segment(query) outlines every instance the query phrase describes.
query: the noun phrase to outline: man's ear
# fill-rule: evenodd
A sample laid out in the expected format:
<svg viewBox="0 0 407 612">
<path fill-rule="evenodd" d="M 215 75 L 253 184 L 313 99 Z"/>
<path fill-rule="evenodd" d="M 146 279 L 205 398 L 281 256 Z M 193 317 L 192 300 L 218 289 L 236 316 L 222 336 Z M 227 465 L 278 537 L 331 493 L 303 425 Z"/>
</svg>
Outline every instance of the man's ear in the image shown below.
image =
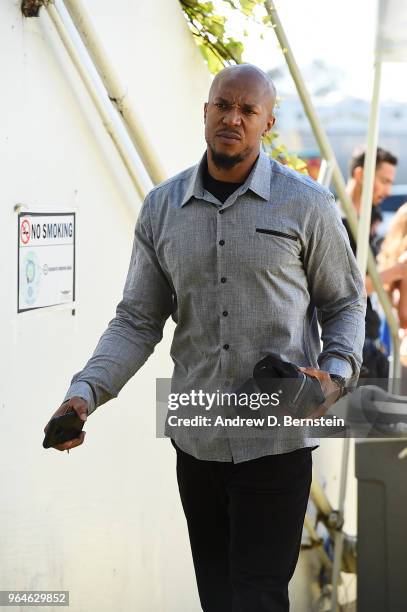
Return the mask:
<svg viewBox="0 0 407 612">
<path fill-rule="evenodd" d="M 268 120 L 266 125 L 266 129 L 263 131 L 262 136 L 263 137 L 271 130 L 275 123 L 276 119 L 274 116 L 271 116 Z"/>
<path fill-rule="evenodd" d="M 206 120 L 207 110 L 208 104 L 206 101 L 204 104 L 204 123 Z"/>
<path fill-rule="evenodd" d="M 361 166 L 357 166 L 354 170 L 353 173 L 353 177 L 356 181 L 358 183 L 362 183 L 363 181 L 363 169 Z"/>
</svg>

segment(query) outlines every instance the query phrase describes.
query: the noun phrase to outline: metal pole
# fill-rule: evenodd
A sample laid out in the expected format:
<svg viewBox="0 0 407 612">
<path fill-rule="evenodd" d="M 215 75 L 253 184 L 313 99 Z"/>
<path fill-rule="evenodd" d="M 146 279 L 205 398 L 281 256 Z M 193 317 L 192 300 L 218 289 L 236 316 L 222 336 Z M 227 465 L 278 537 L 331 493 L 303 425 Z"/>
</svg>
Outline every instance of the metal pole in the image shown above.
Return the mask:
<svg viewBox="0 0 407 612">
<path fill-rule="evenodd" d="M 377 148 L 380 90 L 381 62 L 375 62 L 374 82 L 368 131 L 367 147 L 364 166 L 361 206 L 356 243 L 357 247 L 356 255 L 359 268 L 363 277 L 365 277 L 368 257 L 374 176 L 376 169 L 376 154 Z M 332 591 L 331 612 L 336 612 L 337 604 L 338 584 L 342 557 L 343 543 L 343 530 L 335 532 L 334 560 L 332 576 Z M 339 501 L 339 518 L 343 521 L 347 481 L 350 440 L 345 438 L 343 445 Z"/>
<path fill-rule="evenodd" d="M 159 183 L 167 178 L 150 143 L 134 110 L 130 103 L 126 89 L 121 83 L 117 72 L 112 66 L 94 27 L 91 19 L 81 0 L 63 0 L 63 1 L 94 64 L 106 89 L 110 99 L 122 117 L 126 126 L 130 137 L 154 183 Z"/>
<path fill-rule="evenodd" d="M 371 217 L 374 179 L 376 168 L 376 159 L 378 136 L 379 114 L 380 89 L 381 73 L 381 62 L 376 60 L 374 71 L 374 80 L 369 120 L 367 142 L 363 174 L 363 180 L 361 202 L 361 208 L 359 221 L 357 239 L 357 263 L 362 274 L 364 277 L 366 273 Z"/>
<path fill-rule="evenodd" d="M 320 484 L 315 472 L 315 470 L 313 467 L 312 474 L 312 480 L 310 492 L 310 496 L 317 508 L 320 515 L 321 514 L 327 518 L 333 513 L 333 509 L 325 493 L 325 492 Z"/>
<path fill-rule="evenodd" d="M 144 199 L 146 193 L 150 187 L 148 183 L 149 179 L 144 170 L 144 175 L 142 179 L 140 177 L 143 169 L 141 165 L 137 168 L 129 153 L 120 134 L 117 122 L 109 110 L 108 102 L 103 100 L 96 86 L 85 67 L 83 59 L 80 52 L 73 43 L 58 12 L 55 7 L 53 1 L 47 1 L 44 6 L 62 42 L 98 112 L 104 126 L 115 146 L 141 199 Z"/>
<path fill-rule="evenodd" d="M 344 535 L 342 526 L 344 518 L 344 508 L 346 492 L 350 443 L 350 439 L 345 437 L 343 444 L 340 486 L 338 508 L 338 520 L 341 527 L 335 531 L 334 554 L 333 568 L 332 573 L 332 589 L 331 612 L 336 612 L 337 606 L 337 600 L 338 590 L 342 560 Z"/>
</svg>

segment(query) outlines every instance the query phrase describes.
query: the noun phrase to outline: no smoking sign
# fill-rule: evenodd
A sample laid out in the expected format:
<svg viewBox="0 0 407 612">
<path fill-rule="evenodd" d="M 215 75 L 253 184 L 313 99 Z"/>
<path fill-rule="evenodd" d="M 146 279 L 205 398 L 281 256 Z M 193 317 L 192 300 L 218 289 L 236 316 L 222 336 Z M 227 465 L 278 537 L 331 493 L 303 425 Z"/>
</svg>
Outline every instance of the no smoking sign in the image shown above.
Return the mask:
<svg viewBox="0 0 407 612">
<path fill-rule="evenodd" d="M 30 225 L 30 221 L 26 219 L 24 219 L 21 224 L 20 229 L 20 238 L 22 243 L 26 245 L 29 242 L 30 238 L 30 232 L 31 230 Z"/>
<path fill-rule="evenodd" d="M 18 276 L 18 297 L 17 312 L 67 304 L 74 305 L 75 298 L 75 212 L 68 212 L 56 211 L 36 211 L 19 213 L 17 228 L 18 250 L 17 272 Z"/>
</svg>

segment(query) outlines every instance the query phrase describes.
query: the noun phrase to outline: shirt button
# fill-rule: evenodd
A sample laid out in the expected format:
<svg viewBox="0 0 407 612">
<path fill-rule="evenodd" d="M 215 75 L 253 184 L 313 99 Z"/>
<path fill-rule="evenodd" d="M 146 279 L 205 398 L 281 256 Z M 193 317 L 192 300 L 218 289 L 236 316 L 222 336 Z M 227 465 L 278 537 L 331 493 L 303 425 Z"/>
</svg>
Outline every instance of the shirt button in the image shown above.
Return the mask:
<svg viewBox="0 0 407 612">
<path fill-rule="evenodd" d="M 224 210 L 223 209 L 218 211 L 220 213 L 218 214 L 223 214 Z"/>
<path fill-rule="evenodd" d="M 229 349 L 229 344 L 224 344 L 223 347 L 226 351 L 227 350 Z"/>
<path fill-rule="evenodd" d="M 225 278 L 227 277 L 221 277 L 221 283 L 225 283 L 227 279 Z"/>
<path fill-rule="evenodd" d="M 223 246 L 225 243 L 225 242 L 222 238 L 219 242 L 219 245 Z"/>
<path fill-rule="evenodd" d="M 228 311 L 224 310 L 226 311 L 223 311 L 222 315 L 223 313 L 223 316 L 227 317 L 225 316 L 228 316 Z"/>
</svg>

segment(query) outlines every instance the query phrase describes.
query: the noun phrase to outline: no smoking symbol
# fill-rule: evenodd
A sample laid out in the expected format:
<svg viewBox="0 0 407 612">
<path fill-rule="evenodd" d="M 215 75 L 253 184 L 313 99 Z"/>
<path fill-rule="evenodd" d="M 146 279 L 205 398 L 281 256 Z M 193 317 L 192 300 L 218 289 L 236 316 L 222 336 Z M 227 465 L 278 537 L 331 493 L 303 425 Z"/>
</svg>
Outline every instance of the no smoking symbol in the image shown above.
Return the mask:
<svg viewBox="0 0 407 612">
<path fill-rule="evenodd" d="M 27 220 L 23 220 L 23 221 L 21 225 L 20 236 L 21 234 L 21 240 L 23 244 L 27 244 L 29 242 L 30 236 L 30 222 Z"/>
</svg>

